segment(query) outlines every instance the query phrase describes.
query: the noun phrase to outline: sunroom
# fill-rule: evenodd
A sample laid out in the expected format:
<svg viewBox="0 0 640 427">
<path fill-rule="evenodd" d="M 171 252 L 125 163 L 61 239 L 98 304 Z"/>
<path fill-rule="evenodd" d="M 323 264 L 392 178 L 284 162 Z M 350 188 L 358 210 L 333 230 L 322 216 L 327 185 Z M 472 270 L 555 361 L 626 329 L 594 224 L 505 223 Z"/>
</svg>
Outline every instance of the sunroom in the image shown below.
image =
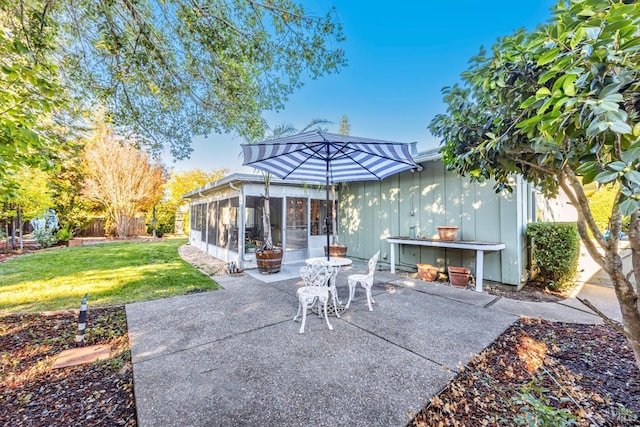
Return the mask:
<svg viewBox="0 0 640 427">
<path fill-rule="evenodd" d="M 182 196 L 190 202 L 190 244 L 211 255 L 227 262 L 234 262 L 237 267 L 243 269 L 256 267 L 255 249 L 261 247 L 264 240 L 264 229 L 262 217 L 265 188 L 263 175 L 233 174 L 220 180 L 212 182 Z M 283 263 L 297 262 L 313 256 L 321 256 L 324 252 L 327 231 L 325 218 L 330 215 L 333 201 L 329 201 L 329 212 L 327 212 L 326 192 L 323 186 L 285 181 L 272 178 L 269 188 L 271 233 L 274 245 L 283 248 Z"/>
</svg>

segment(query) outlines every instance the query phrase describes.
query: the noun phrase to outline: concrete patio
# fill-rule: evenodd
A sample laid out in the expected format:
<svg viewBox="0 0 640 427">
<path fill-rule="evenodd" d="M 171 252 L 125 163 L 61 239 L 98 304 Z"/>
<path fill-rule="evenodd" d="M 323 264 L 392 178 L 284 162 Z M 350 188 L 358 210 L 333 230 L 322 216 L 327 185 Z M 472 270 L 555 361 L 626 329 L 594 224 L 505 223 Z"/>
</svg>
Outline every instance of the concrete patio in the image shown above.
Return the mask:
<svg viewBox="0 0 640 427">
<path fill-rule="evenodd" d="M 334 330 L 329 332 L 324 321 L 313 314 L 308 316 L 305 334 L 298 334 L 300 323 L 291 321 L 297 309 L 296 289 L 302 282 L 293 275 L 271 276 L 268 283 L 246 272 L 242 274 L 215 277 L 225 290 L 132 304 L 126 306 L 131 346 L 138 421 L 140 426 L 214 426 L 243 425 L 298 426 L 302 425 L 403 426 L 471 359 L 494 340 L 521 315 L 578 323 L 600 323 L 600 319 L 573 300 L 559 303 L 535 303 L 512 300 L 438 284 L 409 279 L 383 272 L 375 272 L 374 311 L 369 313 L 363 289 L 357 289 L 356 300 L 340 319 L 331 318 Z M 347 296 L 346 275 L 364 271 L 364 262 L 340 272 L 337 283 L 341 299 Z"/>
</svg>

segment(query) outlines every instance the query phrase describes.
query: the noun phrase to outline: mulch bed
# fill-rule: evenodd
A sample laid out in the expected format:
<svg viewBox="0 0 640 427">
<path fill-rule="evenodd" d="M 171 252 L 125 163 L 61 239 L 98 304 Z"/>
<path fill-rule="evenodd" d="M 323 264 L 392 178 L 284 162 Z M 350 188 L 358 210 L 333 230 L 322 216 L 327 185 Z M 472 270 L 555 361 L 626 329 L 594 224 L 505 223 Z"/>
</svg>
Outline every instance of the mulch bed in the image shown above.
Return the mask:
<svg viewBox="0 0 640 427">
<path fill-rule="evenodd" d="M 538 425 L 563 425 L 559 420 L 573 415 L 579 425 L 632 426 L 640 425 L 640 373 L 635 365 L 632 352 L 622 336 L 608 326 L 578 325 L 523 319 L 513 325 L 454 378 L 438 396 L 433 397 L 409 425 L 414 426 L 494 426 L 513 425 L 529 416 L 545 416 Z M 0 317 L 0 424 L 18 426 L 76 425 L 97 426 L 136 426 L 133 382 L 124 308 L 89 309 L 86 345 L 107 344 L 112 346 L 111 359 L 90 364 L 55 370 L 51 366 L 56 356 L 63 350 L 72 348 L 76 329 L 77 313 L 12 315 Z"/>
<path fill-rule="evenodd" d="M 579 426 L 640 426 L 640 372 L 636 366 L 632 351 L 624 337 L 608 326 L 566 324 L 521 318 L 456 376 L 438 396 L 434 396 L 409 426 L 490 426 L 523 425 L 561 426 L 572 420 Z"/>
<path fill-rule="evenodd" d="M 88 309 L 85 345 L 105 344 L 111 346 L 111 358 L 93 363 L 60 369 L 52 369 L 55 358 L 64 350 L 74 348 L 78 315 L 77 311 L 37 314 L 7 315 L 0 318 L 0 425 L 23 426 L 81 425 L 86 426 L 136 426 L 132 373 L 125 312 L 123 307 Z"/>
</svg>

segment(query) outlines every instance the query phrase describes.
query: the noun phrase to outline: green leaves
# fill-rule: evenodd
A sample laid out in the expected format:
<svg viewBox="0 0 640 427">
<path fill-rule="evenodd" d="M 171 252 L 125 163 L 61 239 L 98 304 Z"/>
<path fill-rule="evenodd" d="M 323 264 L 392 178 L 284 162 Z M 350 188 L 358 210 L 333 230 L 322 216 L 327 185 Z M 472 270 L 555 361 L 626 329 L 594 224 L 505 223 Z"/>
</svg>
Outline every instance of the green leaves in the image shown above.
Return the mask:
<svg viewBox="0 0 640 427">
<path fill-rule="evenodd" d="M 640 124 L 636 96 L 640 88 L 640 42 L 636 36 L 640 19 L 640 5 L 585 0 L 569 2 L 554 12 L 554 19 L 528 33 L 521 31 L 500 39 L 489 51 L 493 56 L 474 63 L 464 75 L 464 85 L 458 91 L 449 93 L 445 99 L 448 105 L 447 114 L 437 116 L 429 126 L 433 133 L 443 138 L 445 159 L 452 170 L 475 179 L 495 178 L 497 188 L 508 185 L 511 173 L 518 173 L 550 197 L 558 190 L 557 176 L 563 176 L 563 167 L 569 167 L 582 177 L 584 183 L 595 181 L 601 184 L 618 183 L 629 191 L 629 195 L 622 198 L 621 203 L 640 194 L 640 147 L 636 141 L 640 134 Z"/>
<path fill-rule="evenodd" d="M 547 51 L 539 58 L 537 62 L 538 66 L 541 66 L 547 64 L 556 59 L 558 55 L 560 52 L 560 48 L 558 47 L 554 48 Z"/>
<path fill-rule="evenodd" d="M 67 10 L 63 8 L 57 17 L 63 25 L 61 39 L 69 42 L 61 46 L 61 56 L 75 93 L 106 105 L 111 110 L 116 125 L 123 126 L 136 135 L 156 154 L 166 148 L 177 159 L 189 156 L 192 137 L 213 132 L 233 132 L 251 140 L 264 132 L 261 115 L 266 110 L 280 110 L 290 95 L 301 86 L 304 76 L 315 78 L 336 72 L 346 66 L 345 51 L 340 47 L 344 37 L 335 9 L 330 9 L 324 14 L 307 11 L 304 5 L 288 0 L 273 0 L 262 2 L 204 0 L 195 2 L 187 0 L 140 0 L 126 3 L 106 1 L 77 2 Z"/>
<path fill-rule="evenodd" d="M 0 191 L 0 202 L 9 201 L 18 194 L 16 190 L 21 177 L 21 171 L 28 167 L 32 167 L 45 170 L 51 168 L 53 154 L 65 146 L 67 141 L 58 136 L 58 132 L 53 123 L 67 104 L 67 95 L 58 78 L 57 69 L 51 61 L 52 49 L 48 41 L 53 38 L 54 26 L 47 16 L 41 16 L 38 2 L 21 3 L 22 9 L 20 14 L 11 9 L 13 2 L 0 2 L 0 14 L 5 30 L 0 31 L 0 109 Z M 21 16 L 19 23 L 14 20 Z M 29 36 L 30 42 L 25 41 Z"/>
</svg>

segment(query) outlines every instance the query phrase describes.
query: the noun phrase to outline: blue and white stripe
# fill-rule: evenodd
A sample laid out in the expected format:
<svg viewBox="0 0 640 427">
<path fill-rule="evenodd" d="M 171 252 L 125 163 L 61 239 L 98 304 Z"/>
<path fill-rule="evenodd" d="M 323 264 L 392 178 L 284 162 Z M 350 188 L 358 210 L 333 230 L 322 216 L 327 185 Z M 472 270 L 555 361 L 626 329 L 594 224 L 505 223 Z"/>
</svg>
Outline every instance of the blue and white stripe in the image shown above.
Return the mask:
<svg viewBox="0 0 640 427">
<path fill-rule="evenodd" d="M 254 144 L 243 144 L 244 164 L 272 174 L 282 179 L 306 182 L 331 183 L 370 180 L 378 180 L 408 169 L 419 168 L 410 155 L 408 144 L 347 135 L 329 134 L 318 130 Z"/>
</svg>

